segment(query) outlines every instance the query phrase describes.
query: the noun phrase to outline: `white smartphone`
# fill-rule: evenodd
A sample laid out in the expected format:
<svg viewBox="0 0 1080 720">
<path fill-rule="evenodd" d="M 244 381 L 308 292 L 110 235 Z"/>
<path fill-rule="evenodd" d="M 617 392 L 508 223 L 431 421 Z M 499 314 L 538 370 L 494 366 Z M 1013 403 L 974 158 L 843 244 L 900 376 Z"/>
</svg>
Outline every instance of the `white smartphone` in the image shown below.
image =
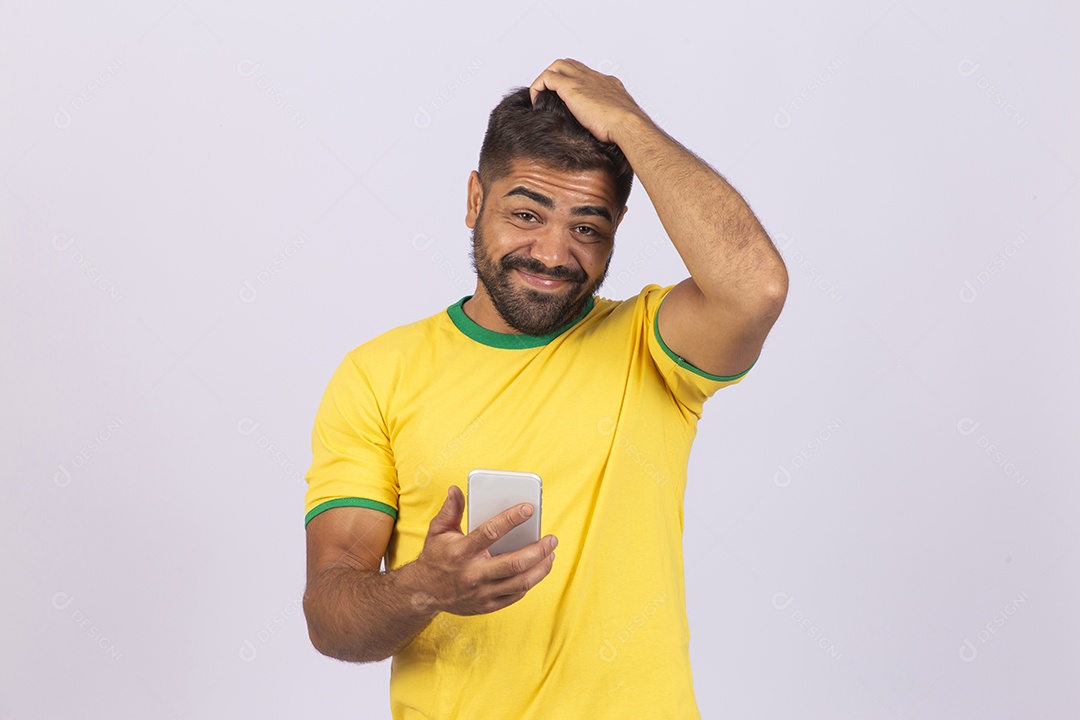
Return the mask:
<svg viewBox="0 0 1080 720">
<path fill-rule="evenodd" d="M 539 540 L 541 524 L 542 484 L 540 476 L 534 473 L 485 469 L 473 469 L 468 476 L 467 506 L 468 529 L 470 533 L 480 525 L 497 515 L 521 503 L 531 503 L 535 513 L 527 520 L 514 528 L 489 547 L 492 556 L 517 550 Z"/>
</svg>

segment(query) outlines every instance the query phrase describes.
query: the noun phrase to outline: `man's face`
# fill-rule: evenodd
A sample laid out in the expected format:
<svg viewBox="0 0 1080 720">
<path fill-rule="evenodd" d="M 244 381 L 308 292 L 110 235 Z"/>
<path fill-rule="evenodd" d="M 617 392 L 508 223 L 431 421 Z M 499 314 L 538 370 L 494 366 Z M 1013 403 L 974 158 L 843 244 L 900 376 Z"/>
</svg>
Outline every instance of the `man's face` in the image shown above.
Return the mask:
<svg viewBox="0 0 1080 720">
<path fill-rule="evenodd" d="M 513 330 L 530 335 L 547 335 L 574 319 L 604 280 L 612 255 L 614 234 L 624 208 L 616 208 L 615 183 L 605 170 L 557 171 L 529 160 L 516 160 L 507 175 L 482 187 L 475 171 L 469 180 L 469 205 L 466 225 L 473 229 L 472 262 L 481 283 L 498 314 Z"/>
</svg>

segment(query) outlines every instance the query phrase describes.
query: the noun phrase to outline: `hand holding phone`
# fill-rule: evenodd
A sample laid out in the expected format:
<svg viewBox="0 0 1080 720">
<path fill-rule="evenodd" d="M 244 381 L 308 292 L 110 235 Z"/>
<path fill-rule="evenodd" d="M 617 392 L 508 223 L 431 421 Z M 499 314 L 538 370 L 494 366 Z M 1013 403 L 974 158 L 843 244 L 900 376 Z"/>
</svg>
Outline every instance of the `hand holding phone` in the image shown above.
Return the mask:
<svg viewBox="0 0 1080 720">
<path fill-rule="evenodd" d="M 441 611 L 459 615 L 473 615 L 493 612 L 520 600 L 551 571 L 557 539 L 551 535 L 513 552 L 491 557 L 490 547 L 514 530 L 538 516 L 540 508 L 539 498 L 526 500 L 535 509 L 531 516 L 522 513 L 523 504 L 513 504 L 485 522 L 478 522 L 468 535 L 462 533 L 461 524 L 467 500 L 459 487 L 451 485 L 441 509 L 431 521 L 424 547 L 416 561 L 403 567 L 413 569 L 413 601 L 417 609 Z"/>
</svg>

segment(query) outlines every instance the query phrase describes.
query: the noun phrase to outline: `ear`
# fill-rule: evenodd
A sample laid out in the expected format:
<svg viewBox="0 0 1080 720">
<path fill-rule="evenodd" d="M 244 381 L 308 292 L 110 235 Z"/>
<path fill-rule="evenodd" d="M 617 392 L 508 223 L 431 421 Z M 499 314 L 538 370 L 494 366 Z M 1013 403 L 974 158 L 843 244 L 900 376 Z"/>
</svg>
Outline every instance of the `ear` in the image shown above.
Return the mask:
<svg viewBox="0 0 1080 720">
<path fill-rule="evenodd" d="M 628 206 L 624 206 L 623 208 L 616 218 L 613 227 L 612 232 L 613 236 L 618 227 L 621 223 L 625 216 L 628 210 Z"/>
<path fill-rule="evenodd" d="M 467 185 L 467 212 L 465 220 L 466 226 L 471 229 L 475 227 L 483 201 L 483 188 L 481 184 L 478 172 L 474 170 L 470 174 Z"/>
</svg>

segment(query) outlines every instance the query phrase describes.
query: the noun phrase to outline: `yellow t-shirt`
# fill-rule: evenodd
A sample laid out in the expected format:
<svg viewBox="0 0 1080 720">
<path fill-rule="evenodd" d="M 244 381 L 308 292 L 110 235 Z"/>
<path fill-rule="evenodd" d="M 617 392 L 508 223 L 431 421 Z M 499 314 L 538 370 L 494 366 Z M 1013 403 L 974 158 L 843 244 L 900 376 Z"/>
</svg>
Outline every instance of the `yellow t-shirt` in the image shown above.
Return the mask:
<svg viewBox="0 0 1080 720">
<path fill-rule="evenodd" d="M 390 700 L 394 720 L 540 718 L 698 718 L 690 665 L 682 554 L 683 502 L 689 452 L 705 399 L 746 375 L 723 377 L 705 374 L 672 353 L 661 340 L 656 319 L 660 303 L 671 288 L 650 284 L 635 297 L 621 302 L 592 296 L 579 317 L 549 336 L 501 334 L 483 328 L 467 317 L 460 302 L 433 316 L 389 331 L 352 350 L 333 374 L 316 416 L 305 521 L 334 506 L 349 505 L 376 508 L 396 518 L 385 560 L 391 570 L 415 559 L 422 549 L 430 521 L 439 510 L 452 483 L 466 491 L 468 471 L 478 468 L 536 472 L 543 480 L 541 532 L 559 537 L 553 570 L 520 601 L 493 613 L 471 616 L 441 614 L 391 661 Z"/>
</svg>

